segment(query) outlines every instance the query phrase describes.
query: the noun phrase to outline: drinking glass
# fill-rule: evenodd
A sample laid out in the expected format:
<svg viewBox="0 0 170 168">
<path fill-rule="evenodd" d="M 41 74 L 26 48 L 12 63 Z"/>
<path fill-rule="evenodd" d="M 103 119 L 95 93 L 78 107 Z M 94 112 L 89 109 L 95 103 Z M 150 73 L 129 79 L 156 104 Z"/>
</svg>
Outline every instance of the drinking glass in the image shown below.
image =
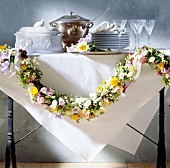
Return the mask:
<svg viewBox="0 0 170 168">
<path fill-rule="evenodd" d="M 120 26 L 125 27 L 127 20 L 113 20 L 113 24 L 114 22 L 115 24 Z"/>
<path fill-rule="evenodd" d="M 148 47 L 150 44 L 150 37 L 152 33 L 156 20 L 146 20 L 146 23 L 145 21 L 144 26 L 148 36 Z"/>
<path fill-rule="evenodd" d="M 133 20 L 129 20 L 130 25 L 133 31 L 134 31 L 135 39 L 135 49 L 139 48 L 139 41 L 140 37 L 144 24 L 146 20 L 144 19 L 131 19 Z"/>
</svg>

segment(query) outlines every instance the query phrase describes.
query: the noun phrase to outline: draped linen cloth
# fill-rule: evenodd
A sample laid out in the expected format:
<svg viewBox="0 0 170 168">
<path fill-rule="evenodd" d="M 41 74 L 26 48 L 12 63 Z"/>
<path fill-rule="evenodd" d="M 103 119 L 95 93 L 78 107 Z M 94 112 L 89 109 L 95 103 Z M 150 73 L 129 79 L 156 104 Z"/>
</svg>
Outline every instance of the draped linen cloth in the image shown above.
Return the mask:
<svg viewBox="0 0 170 168">
<path fill-rule="evenodd" d="M 5 74 L 0 73 L 0 88 L 3 92 L 11 97 L 20 104 L 41 124 L 51 133 L 70 149 L 88 161 L 92 160 L 107 144 L 112 145 L 127 151 L 134 155 L 141 141 L 142 137 L 125 124 L 128 123 L 144 133 L 158 108 L 158 98 L 159 92 L 164 86 L 161 77 L 158 77 L 155 71 L 151 69 L 148 65 L 144 65 L 138 79 L 128 87 L 125 97 L 120 97 L 118 102 L 109 106 L 105 114 L 91 120 L 90 122 L 86 121 L 82 121 L 78 124 L 66 117 L 58 120 L 53 114 L 49 119 L 49 112 L 38 105 L 32 104 L 27 95 L 26 96 L 27 90 L 18 85 L 19 81 L 15 74 L 9 79 L 10 74 L 9 72 Z M 39 56 L 40 68 L 43 72 L 42 83 L 47 86 L 52 88 L 61 93 L 65 93 L 72 94 L 76 96 L 88 96 L 90 92 L 94 92 L 97 86 L 100 85 L 102 80 L 107 80 L 110 76 L 114 74 L 114 69 L 118 61 L 124 59 L 126 55 L 124 54 L 110 55 L 86 55 L 76 54 L 60 53 L 58 54 L 48 54 Z"/>
</svg>

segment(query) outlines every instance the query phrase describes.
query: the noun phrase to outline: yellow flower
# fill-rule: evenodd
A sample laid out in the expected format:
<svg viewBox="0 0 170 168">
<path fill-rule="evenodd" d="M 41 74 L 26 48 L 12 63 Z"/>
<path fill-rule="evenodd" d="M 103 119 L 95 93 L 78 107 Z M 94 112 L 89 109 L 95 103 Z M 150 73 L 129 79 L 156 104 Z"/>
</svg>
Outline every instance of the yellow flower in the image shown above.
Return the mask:
<svg viewBox="0 0 170 168">
<path fill-rule="evenodd" d="M 73 120 L 78 120 L 79 117 L 77 116 L 79 115 L 73 114 L 71 118 Z"/>
<path fill-rule="evenodd" d="M 104 103 L 107 103 L 105 104 L 110 105 L 111 103 L 112 102 L 107 99 L 103 99 Z"/>
<path fill-rule="evenodd" d="M 157 66 L 159 69 L 163 69 L 164 67 L 164 63 L 160 62 Z"/>
<path fill-rule="evenodd" d="M 88 43 L 84 41 L 82 42 L 77 45 L 78 50 L 81 52 L 81 51 L 85 51 L 86 52 L 89 48 L 88 44 L 86 44 Z"/>
<path fill-rule="evenodd" d="M 101 85 L 97 87 L 96 91 L 98 92 L 102 92 L 103 90 L 102 85 Z"/>
<path fill-rule="evenodd" d="M 57 112 L 58 110 L 58 106 L 54 107 L 56 108 L 51 108 L 50 106 L 50 111 L 53 112 Z"/>
<path fill-rule="evenodd" d="M 80 50 L 85 51 L 86 51 L 87 46 L 84 44 L 83 43 L 80 47 Z"/>
<path fill-rule="evenodd" d="M 6 45 L 1 45 L 0 48 L 1 50 L 5 50 L 6 49 Z"/>
<path fill-rule="evenodd" d="M 38 94 L 38 90 L 37 87 L 34 86 L 30 91 L 31 94 L 34 95 Z"/>
<path fill-rule="evenodd" d="M 112 102 L 106 99 L 103 99 L 102 104 L 103 108 L 105 108 L 109 106 Z"/>
<path fill-rule="evenodd" d="M 67 111 L 66 110 L 65 115 L 69 116 L 72 115 L 72 111 L 70 110 L 71 111 Z"/>
<path fill-rule="evenodd" d="M 21 66 L 22 70 L 26 70 L 27 69 L 27 65 L 23 64 Z"/>
<path fill-rule="evenodd" d="M 102 79 L 102 84 L 105 85 L 107 83 L 103 80 Z"/>
<path fill-rule="evenodd" d="M 118 80 L 120 80 L 116 77 L 113 77 L 110 81 L 110 85 L 113 86 L 117 86 L 118 84 Z"/>
</svg>

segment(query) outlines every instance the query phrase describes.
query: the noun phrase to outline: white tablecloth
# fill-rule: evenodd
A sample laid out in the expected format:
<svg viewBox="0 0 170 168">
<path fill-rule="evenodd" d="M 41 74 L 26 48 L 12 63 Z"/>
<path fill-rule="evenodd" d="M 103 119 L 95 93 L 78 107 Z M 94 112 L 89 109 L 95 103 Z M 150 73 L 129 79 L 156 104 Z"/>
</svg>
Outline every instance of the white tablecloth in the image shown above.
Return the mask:
<svg viewBox="0 0 170 168">
<path fill-rule="evenodd" d="M 161 77 L 157 76 L 155 71 L 151 70 L 149 66 L 145 65 L 138 80 L 127 89 L 126 96 L 119 99 L 119 101 L 115 104 L 110 105 L 105 114 L 89 122 L 83 121 L 78 124 L 74 121 L 72 121 L 65 117 L 61 120 L 54 117 L 49 118 L 49 112 L 36 105 L 32 104 L 26 94 L 26 90 L 19 86 L 17 77 L 13 76 L 9 79 L 10 74 L 8 72 L 5 76 L 0 72 L 0 89 L 19 103 L 41 124 L 58 139 L 69 148 L 89 161 L 92 159 L 108 144 L 118 147 L 134 154 L 139 146 L 142 136 L 137 133 L 125 124 L 128 123 L 144 133 L 158 108 L 158 94 L 163 86 Z M 92 92 L 94 92 L 97 86 L 101 83 L 102 79 L 107 80 L 110 75 L 114 73 L 114 68 L 120 59 L 124 59 L 125 55 L 78 55 L 63 53 L 59 54 L 42 55 L 39 57 L 40 63 L 40 68 L 43 72 L 42 83 L 55 89 L 61 93 L 70 93 L 74 95 L 85 96 Z"/>
</svg>

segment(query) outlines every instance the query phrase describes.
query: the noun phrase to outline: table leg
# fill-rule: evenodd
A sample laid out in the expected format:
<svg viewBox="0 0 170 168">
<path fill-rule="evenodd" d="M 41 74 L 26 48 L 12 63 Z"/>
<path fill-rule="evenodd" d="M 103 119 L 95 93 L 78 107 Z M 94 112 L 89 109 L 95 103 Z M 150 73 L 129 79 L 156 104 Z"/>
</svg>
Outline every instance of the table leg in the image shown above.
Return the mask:
<svg viewBox="0 0 170 168">
<path fill-rule="evenodd" d="M 164 105 L 165 107 L 164 102 L 164 92 L 165 88 L 164 87 L 161 91 L 160 89 L 159 96 L 160 94 L 159 99 L 160 99 L 159 102 L 159 138 L 158 143 L 154 142 L 153 140 L 149 138 L 133 127 L 131 125 L 127 124 L 127 125 L 139 133 L 152 142 L 158 146 L 157 159 L 157 163 L 156 168 L 166 168 L 166 158 L 165 141 L 164 124 L 165 112 Z"/>
<path fill-rule="evenodd" d="M 15 147 L 14 137 L 13 126 L 13 99 L 10 97 L 8 97 L 8 131 L 7 138 L 8 140 L 6 148 L 5 159 L 5 168 L 9 168 L 10 166 L 10 162 L 12 159 L 12 168 L 17 168 L 16 162 Z"/>
<path fill-rule="evenodd" d="M 165 111 L 164 106 L 164 89 L 166 88 L 164 88 L 158 93 L 160 94 L 160 98 L 159 103 L 160 101 L 159 105 L 160 103 L 159 112 L 159 134 L 158 149 L 157 160 L 157 164 L 156 168 L 166 168 L 166 157 L 165 142 L 164 124 Z"/>
</svg>

